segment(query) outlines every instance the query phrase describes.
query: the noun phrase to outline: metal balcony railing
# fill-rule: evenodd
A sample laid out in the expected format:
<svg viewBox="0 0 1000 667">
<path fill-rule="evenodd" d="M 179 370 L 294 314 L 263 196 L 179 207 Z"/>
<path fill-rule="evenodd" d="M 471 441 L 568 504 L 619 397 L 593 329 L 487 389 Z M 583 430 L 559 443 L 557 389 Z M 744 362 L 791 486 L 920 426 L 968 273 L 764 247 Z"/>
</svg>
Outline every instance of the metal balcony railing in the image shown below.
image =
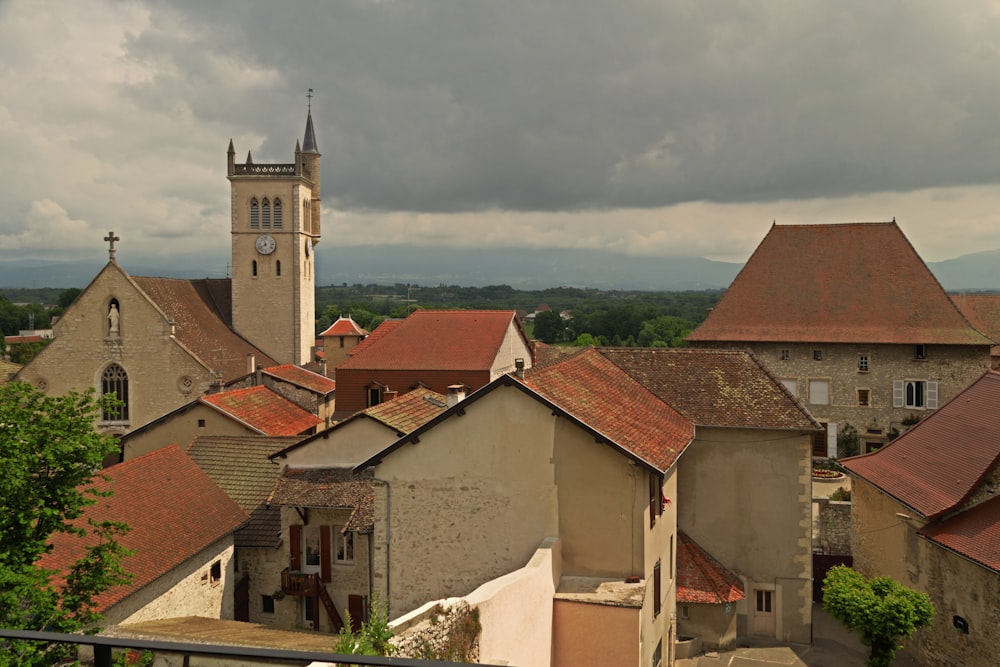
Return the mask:
<svg viewBox="0 0 1000 667">
<path fill-rule="evenodd" d="M 159 640 L 147 640 L 87 635 L 4 629 L 0 629 L 0 649 L 5 644 L 4 639 L 53 643 L 72 644 L 94 647 L 94 667 L 112 667 L 112 649 L 134 649 L 140 651 L 162 652 L 184 656 L 219 657 L 243 660 L 253 660 L 258 663 L 281 665 L 307 665 L 313 662 L 325 662 L 343 665 L 357 665 L 377 667 L 438 667 L 455 663 L 405 658 L 360 656 L 337 654 L 329 652 L 222 645 L 211 645 Z M 486 667 L 500 667 L 498 664 Z"/>
</svg>

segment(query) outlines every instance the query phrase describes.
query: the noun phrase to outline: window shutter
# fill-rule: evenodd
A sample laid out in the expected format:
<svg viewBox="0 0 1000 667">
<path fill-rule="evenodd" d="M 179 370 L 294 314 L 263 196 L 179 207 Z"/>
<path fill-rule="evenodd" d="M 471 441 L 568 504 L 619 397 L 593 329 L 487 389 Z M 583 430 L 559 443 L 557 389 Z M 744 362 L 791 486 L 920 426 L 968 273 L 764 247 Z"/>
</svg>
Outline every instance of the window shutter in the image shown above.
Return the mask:
<svg viewBox="0 0 1000 667">
<path fill-rule="evenodd" d="M 289 526 L 290 567 L 291 571 L 301 571 L 301 534 L 302 526 L 294 524 Z"/>
<path fill-rule="evenodd" d="M 320 528 L 320 550 L 321 580 L 324 582 L 331 582 L 331 535 L 330 526 L 323 524 Z"/>
<path fill-rule="evenodd" d="M 937 409 L 938 405 L 938 382 L 926 382 L 926 407 L 929 409 Z"/>
<path fill-rule="evenodd" d="M 898 408 L 904 407 L 904 380 L 893 380 L 893 407 Z"/>
</svg>

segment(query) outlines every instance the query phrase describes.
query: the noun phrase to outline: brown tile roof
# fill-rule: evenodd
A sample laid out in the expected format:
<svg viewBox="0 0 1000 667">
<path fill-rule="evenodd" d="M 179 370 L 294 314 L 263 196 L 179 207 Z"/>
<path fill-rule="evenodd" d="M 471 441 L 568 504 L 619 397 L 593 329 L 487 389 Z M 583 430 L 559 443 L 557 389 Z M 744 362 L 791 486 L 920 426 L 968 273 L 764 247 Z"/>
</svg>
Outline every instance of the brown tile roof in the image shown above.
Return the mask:
<svg viewBox="0 0 1000 667">
<path fill-rule="evenodd" d="M 365 409 L 361 413 L 380 422 L 402 434 L 409 433 L 443 412 L 447 409 L 447 396 L 424 388 L 419 388 L 401 395 L 392 400 Z"/>
<path fill-rule="evenodd" d="M 105 610 L 175 568 L 236 529 L 248 519 L 248 515 L 186 455 L 175 444 L 102 470 L 102 475 L 109 479 L 95 479 L 95 487 L 100 490 L 113 490 L 114 494 L 87 508 L 82 518 L 74 523 L 86 527 L 86 519 L 123 521 L 131 528 L 118 542 L 136 553 L 123 559 L 124 569 L 134 575 L 132 583 L 113 588 L 97 597 L 98 610 Z M 86 547 L 94 541 L 63 533 L 53 535 L 51 552 L 40 559 L 39 566 L 63 572 L 83 555 Z"/>
<path fill-rule="evenodd" d="M 567 357 L 577 354 L 588 348 L 582 347 L 555 345 L 546 344 L 539 341 L 533 341 L 533 358 L 532 367 L 538 369 L 556 363 L 563 360 Z"/>
<path fill-rule="evenodd" d="M 339 365 L 337 369 L 424 370 L 450 369 L 455 370 L 489 370 L 494 363 L 511 323 L 516 321 L 515 311 L 488 311 L 484 310 L 450 311 L 425 310 L 415 312 L 371 343 L 381 327 L 352 350 L 351 356 Z"/>
<path fill-rule="evenodd" d="M 7 360 L 0 359 L 0 384 L 5 384 L 24 366 Z"/>
<path fill-rule="evenodd" d="M 991 569 L 1000 572 L 1000 495 L 976 506 L 938 524 L 924 527 L 919 533 L 935 543 L 952 550 Z"/>
<path fill-rule="evenodd" d="M 224 383 L 248 373 L 247 359 L 249 354 L 254 354 L 257 363 L 266 366 L 277 365 L 275 361 L 249 343 L 230 328 L 231 310 L 229 291 L 230 281 L 217 279 L 188 280 L 151 277 L 131 277 L 141 289 L 168 317 L 174 319 L 175 338 L 212 369 L 221 371 Z"/>
<path fill-rule="evenodd" d="M 286 364 L 262 369 L 263 373 L 301 387 L 319 395 L 326 395 L 335 391 L 336 385 L 335 381 L 329 378 L 293 364 Z"/>
<path fill-rule="evenodd" d="M 821 428 L 808 411 L 748 352 L 738 351 L 686 348 L 597 348 L 599 352 L 662 400 L 697 424 L 708 426 L 778 429 L 797 429 L 812 430 Z"/>
<path fill-rule="evenodd" d="M 989 344 L 988 340 L 970 326 L 894 222 L 821 225 L 791 225 L 773 226 L 706 320 L 687 337 L 689 341 L 870 343 Z"/>
<path fill-rule="evenodd" d="M 264 386 L 255 386 L 202 396 L 198 400 L 238 420 L 264 435 L 279 436 L 302 435 L 322 422 L 319 418 Z"/>
<path fill-rule="evenodd" d="M 280 541 L 280 508 L 268 507 L 266 502 L 281 473 L 281 467 L 267 458 L 271 453 L 301 440 L 301 436 L 285 437 L 247 436 L 202 436 L 195 439 L 187 448 L 187 453 L 203 471 L 211 477 L 250 517 L 250 521 L 235 532 L 234 540 L 237 547 L 276 547 Z"/>
<path fill-rule="evenodd" d="M 951 299 L 971 324 L 979 331 L 996 343 L 991 349 L 991 353 L 995 356 L 1000 355 L 1000 294 L 959 294 L 951 295 Z"/>
<path fill-rule="evenodd" d="M 314 468 L 304 469 L 286 468 L 268 500 L 269 504 L 300 507 L 354 509 L 346 528 L 350 530 L 366 531 L 371 530 L 374 522 L 374 480 L 370 471 L 353 474 L 350 468 Z"/>
<path fill-rule="evenodd" d="M 332 325 L 318 335 L 321 337 L 334 336 L 367 336 L 369 332 L 356 323 L 350 316 L 345 317 L 341 315 Z"/>
<path fill-rule="evenodd" d="M 526 372 L 526 385 L 599 433 L 610 442 L 616 444 L 662 472 L 668 470 L 693 437 L 694 425 L 594 349 L 589 348 L 580 353 L 540 370 L 530 369 Z"/>
<path fill-rule="evenodd" d="M 676 558 L 677 568 L 677 603 L 723 604 L 735 602 L 745 598 L 745 592 L 741 579 L 734 573 L 726 568 L 683 532 L 678 531 L 678 538 Z"/>
<path fill-rule="evenodd" d="M 989 371 L 950 401 L 898 438 L 874 453 L 840 460 L 841 464 L 853 474 L 866 480 L 924 516 L 932 518 L 957 509 L 976 489 L 987 474 L 1000 460 L 1000 381 L 1000 373 Z"/>
</svg>

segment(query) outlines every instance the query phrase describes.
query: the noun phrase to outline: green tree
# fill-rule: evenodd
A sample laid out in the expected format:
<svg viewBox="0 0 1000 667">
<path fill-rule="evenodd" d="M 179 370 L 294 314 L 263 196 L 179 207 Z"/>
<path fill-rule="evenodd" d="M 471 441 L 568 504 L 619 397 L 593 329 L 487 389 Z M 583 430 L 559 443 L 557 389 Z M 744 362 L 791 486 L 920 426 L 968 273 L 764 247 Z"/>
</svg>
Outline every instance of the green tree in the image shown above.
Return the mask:
<svg viewBox="0 0 1000 667">
<path fill-rule="evenodd" d="M 552 311 L 543 311 L 537 313 L 535 317 L 534 328 L 534 337 L 538 340 L 544 343 L 551 344 L 564 339 L 565 325 L 559 313 Z"/>
<path fill-rule="evenodd" d="M 388 622 L 387 614 L 377 594 L 374 594 L 370 602 L 369 609 L 369 619 L 363 622 L 357 634 L 351 631 L 352 621 L 350 614 L 345 611 L 344 625 L 340 629 L 333 649 L 336 654 L 348 655 L 387 656 L 394 654 L 398 650 L 390 641 L 393 636 L 393 632 Z"/>
<path fill-rule="evenodd" d="M 929 625 L 933 617 L 934 609 L 929 597 L 923 593 L 907 587 L 888 577 L 878 577 L 867 580 L 860 573 L 846 566 L 839 565 L 830 569 L 823 583 L 823 605 L 825 610 L 849 629 L 860 633 L 862 643 L 870 648 L 868 667 L 889 667 L 900 644 L 900 639 L 912 637 L 915 631 Z"/>
<path fill-rule="evenodd" d="M 96 400 L 92 392 L 53 397 L 45 395 L 27 383 L 14 382 L 0 387 L 0 458 L 4 463 L 4 473 L 0 478 L 0 616 L 0 628 L 63 632 L 93 632 L 100 617 L 95 610 L 94 596 L 131 578 L 121 568 L 121 559 L 128 552 L 115 541 L 128 527 L 112 521 L 80 523 L 85 508 L 102 495 L 90 484 L 104 457 L 118 449 L 114 438 L 96 433 L 93 425 L 102 408 L 114 409 L 116 401 L 112 395 Z M 47 550 L 51 535 L 60 532 L 93 537 L 85 555 L 65 572 L 58 573 L 39 567 L 38 560 Z M 51 665 L 72 649 L 59 645 L 7 640 L 0 640 L 0 665 Z"/>
<path fill-rule="evenodd" d="M 686 347 L 687 343 L 684 339 L 695 327 L 694 323 L 681 317 L 662 315 L 642 323 L 638 336 L 638 345 L 644 347 Z"/>
</svg>

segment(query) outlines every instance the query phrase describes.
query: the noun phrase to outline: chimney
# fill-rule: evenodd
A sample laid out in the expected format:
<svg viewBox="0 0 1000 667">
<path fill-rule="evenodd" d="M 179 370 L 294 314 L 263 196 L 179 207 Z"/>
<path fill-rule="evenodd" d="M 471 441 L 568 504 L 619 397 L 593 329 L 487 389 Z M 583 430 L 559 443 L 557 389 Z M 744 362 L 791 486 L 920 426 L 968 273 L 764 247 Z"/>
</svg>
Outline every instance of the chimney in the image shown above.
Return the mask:
<svg viewBox="0 0 1000 667">
<path fill-rule="evenodd" d="M 465 385 L 457 384 L 448 386 L 447 405 L 449 408 L 454 406 L 465 398 Z"/>
<path fill-rule="evenodd" d="M 247 373 L 250 374 L 254 373 L 256 369 L 255 356 L 253 352 L 247 353 Z"/>
<path fill-rule="evenodd" d="M 520 379 L 524 380 L 525 360 L 522 358 L 515 358 L 515 375 Z"/>
<path fill-rule="evenodd" d="M 213 394 L 222 393 L 224 386 L 221 370 L 214 370 L 210 372 L 212 376 L 207 394 Z"/>
<path fill-rule="evenodd" d="M 263 366 L 261 365 L 256 365 L 255 370 L 255 378 L 254 383 L 257 387 L 263 385 L 263 372 L 262 374 Z"/>
</svg>

